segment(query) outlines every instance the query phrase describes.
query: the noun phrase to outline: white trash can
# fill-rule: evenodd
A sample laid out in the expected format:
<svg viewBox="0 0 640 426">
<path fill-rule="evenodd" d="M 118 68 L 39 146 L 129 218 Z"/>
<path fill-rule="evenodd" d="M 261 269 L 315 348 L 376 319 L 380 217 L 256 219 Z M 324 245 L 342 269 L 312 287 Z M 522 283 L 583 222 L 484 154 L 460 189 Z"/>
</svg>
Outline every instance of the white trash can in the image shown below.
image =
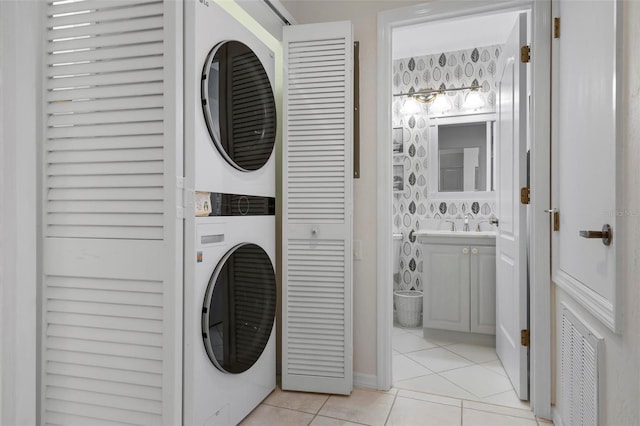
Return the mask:
<svg viewBox="0 0 640 426">
<path fill-rule="evenodd" d="M 408 291 L 394 291 L 394 303 L 396 308 L 397 320 L 399 324 L 404 327 L 416 327 L 421 325 L 421 320 L 423 297 L 422 291 L 410 290 Z"/>
</svg>

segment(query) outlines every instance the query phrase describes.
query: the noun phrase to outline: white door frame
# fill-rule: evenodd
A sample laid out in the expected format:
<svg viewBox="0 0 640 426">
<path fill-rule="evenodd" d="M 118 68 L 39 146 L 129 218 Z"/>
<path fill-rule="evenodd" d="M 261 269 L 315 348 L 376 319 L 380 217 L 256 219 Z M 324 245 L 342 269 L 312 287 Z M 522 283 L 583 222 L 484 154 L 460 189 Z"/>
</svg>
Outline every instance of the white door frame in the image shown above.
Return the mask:
<svg viewBox="0 0 640 426">
<path fill-rule="evenodd" d="M 531 202 L 530 209 L 531 239 L 529 243 L 530 275 L 530 399 L 533 412 L 539 417 L 551 418 L 551 340 L 550 257 L 550 219 L 544 211 L 550 207 L 550 72 L 551 4 L 549 0 L 515 0 L 491 1 L 481 0 L 472 3 L 441 1 L 381 12 L 378 17 L 378 83 L 377 240 L 377 381 L 378 389 L 385 390 L 391 388 L 392 334 L 393 305 L 389 284 L 392 280 L 392 189 L 391 184 L 392 162 L 390 145 L 392 138 L 391 120 L 392 102 L 392 44 L 391 33 L 394 28 L 446 19 L 494 12 L 529 9 L 531 13 L 531 41 L 532 45 L 531 80 Z"/>
</svg>

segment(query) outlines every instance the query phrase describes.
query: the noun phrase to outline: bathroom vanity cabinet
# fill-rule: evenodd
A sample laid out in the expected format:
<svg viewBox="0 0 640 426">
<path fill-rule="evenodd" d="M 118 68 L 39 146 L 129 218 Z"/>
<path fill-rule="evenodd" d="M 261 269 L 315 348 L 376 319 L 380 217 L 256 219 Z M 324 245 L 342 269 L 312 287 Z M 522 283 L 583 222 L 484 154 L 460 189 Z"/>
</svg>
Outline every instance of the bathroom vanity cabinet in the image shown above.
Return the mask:
<svg viewBox="0 0 640 426">
<path fill-rule="evenodd" d="M 495 335 L 496 313 L 496 269 L 495 236 L 481 235 L 470 233 L 466 236 L 459 232 L 451 235 L 427 235 L 420 238 L 424 248 L 423 323 L 424 328 Z"/>
</svg>

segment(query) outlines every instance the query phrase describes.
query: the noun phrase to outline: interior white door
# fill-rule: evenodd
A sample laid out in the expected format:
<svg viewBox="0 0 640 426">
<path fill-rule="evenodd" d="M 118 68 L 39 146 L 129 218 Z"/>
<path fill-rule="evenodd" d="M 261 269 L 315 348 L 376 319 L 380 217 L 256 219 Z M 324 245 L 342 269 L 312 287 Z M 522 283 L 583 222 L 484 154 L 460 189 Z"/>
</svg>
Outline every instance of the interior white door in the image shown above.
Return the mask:
<svg viewBox="0 0 640 426">
<path fill-rule="evenodd" d="M 559 38 L 554 40 L 554 68 L 553 87 L 554 105 L 553 152 L 555 168 L 552 175 L 554 206 L 560 212 L 559 231 L 553 233 L 553 281 L 613 331 L 619 331 L 619 315 L 616 270 L 620 261 L 616 255 L 620 240 L 616 225 L 621 215 L 618 174 L 620 159 L 619 128 L 621 95 L 620 90 L 620 13 L 618 1 L 590 1 L 587 8 L 581 2 L 559 1 L 554 5 L 561 20 L 562 30 Z M 612 226 L 613 240 L 606 246 L 601 238 L 586 239 L 581 236 L 581 231 L 600 231 L 605 224 Z M 588 29 L 598 28 L 597 33 Z"/>
<path fill-rule="evenodd" d="M 349 394 L 352 389 L 352 191 L 353 41 L 351 22 L 303 25 L 285 27 L 283 43 L 285 68 L 284 77 L 283 182 L 282 256 L 283 261 L 282 306 L 282 388 L 289 390 Z"/>
<path fill-rule="evenodd" d="M 520 61 L 520 47 L 526 44 L 526 14 L 522 13 L 519 17 L 506 43 L 500 58 L 498 67 L 499 95 L 497 116 L 498 134 L 498 170 L 497 209 L 499 224 L 496 239 L 496 351 L 520 399 L 528 399 L 528 348 L 521 345 L 520 331 L 528 328 L 526 257 L 524 239 L 526 235 L 526 207 L 520 203 L 519 193 L 520 188 L 526 186 L 527 88 L 527 64 Z"/>
</svg>

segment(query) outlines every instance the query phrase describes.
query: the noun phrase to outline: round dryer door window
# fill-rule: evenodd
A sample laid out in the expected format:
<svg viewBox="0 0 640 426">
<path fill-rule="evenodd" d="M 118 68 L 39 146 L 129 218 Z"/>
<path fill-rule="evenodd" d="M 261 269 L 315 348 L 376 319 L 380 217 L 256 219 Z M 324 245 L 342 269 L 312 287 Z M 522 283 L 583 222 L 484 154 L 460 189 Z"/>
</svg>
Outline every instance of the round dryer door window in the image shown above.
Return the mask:
<svg viewBox="0 0 640 426">
<path fill-rule="evenodd" d="M 219 152 L 231 165 L 242 171 L 254 171 L 262 167 L 269 159 L 274 147 L 276 131 L 276 113 L 274 96 L 268 76 L 260 60 L 249 47 L 239 41 L 226 41 L 217 45 L 210 51 L 203 71 L 201 92 L 204 115 L 209 133 Z"/>
<path fill-rule="evenodd" d="M 214 365 L 222 371 L 237 374 L 248 370 L 260 357 L 269 340 L 274 322 L 276 310 L 276 284 L 274 270 L 269 257 L 263 249 L 254 244 L 242 244 L 235 247 L 225 254 L 211 276 L 205 297 L 202 318 L 202 333 L 207 354 Z"/>
</svg>

